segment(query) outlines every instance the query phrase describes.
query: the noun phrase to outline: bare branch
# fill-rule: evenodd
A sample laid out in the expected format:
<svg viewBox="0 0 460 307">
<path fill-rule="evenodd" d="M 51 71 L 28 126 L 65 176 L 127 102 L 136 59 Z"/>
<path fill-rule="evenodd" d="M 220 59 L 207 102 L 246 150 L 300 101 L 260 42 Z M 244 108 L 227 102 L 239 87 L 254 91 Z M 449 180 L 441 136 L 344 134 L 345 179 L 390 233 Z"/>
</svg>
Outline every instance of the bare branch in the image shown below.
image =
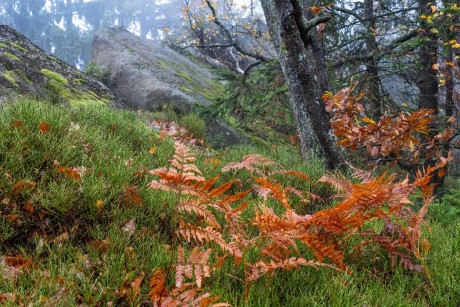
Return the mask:
<svg viewBox="0 0 460 307">
<path fill-rule="evenodd" d="M 213 17 L 213 22 L 218 26 L 219 26 L 226 38 L 229 42 L 229 45 L 232 45 L 236 50 L 242 54 L 256 59 L 260 61 L 265 62 L 269 60 L 270 59 L 258 54 L 245 50 L 243 50 L 240 45 L 236 42 L 234 40 L 231 34 L 231 33 L 220 20 L 217 15 L 215 8 L 209 0 L 205 0 L 207 5 L 210 10 Z"/>
<path fill-rule="evenodd" d="M 333 64 L 334 68 L 338 68 L 348 62 L 353 61 L 366 61 L 372 58 L 379 59 L 386 54 L 387 54 L 394 50 L 398 45 L 411 39 L 417 36 L 418 32 L 418 29 L 414 29 L 395 39 L 385 46 L 380 48 L 380 52 L 376 53 L 372 52 L 367 54 L 361 54 L 348 57 L 341 60 Z"/>
</svg>

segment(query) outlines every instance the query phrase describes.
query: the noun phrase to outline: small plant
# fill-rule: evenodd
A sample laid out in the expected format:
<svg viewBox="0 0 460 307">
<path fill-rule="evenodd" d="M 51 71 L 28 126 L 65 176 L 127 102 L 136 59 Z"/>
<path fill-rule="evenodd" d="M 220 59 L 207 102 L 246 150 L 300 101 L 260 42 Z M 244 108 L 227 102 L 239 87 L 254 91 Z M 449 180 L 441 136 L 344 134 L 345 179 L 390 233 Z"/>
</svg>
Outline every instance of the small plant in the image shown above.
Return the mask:
<svg viewBox="0 0 460 307">
<path fill-rule="evenodd" d="M 93 62 L 92 62 L 87 66 L 85 67 L 84 72 L 89 75 L 92 76 L 100 81 L 104 83 L 107 83 L 110 72 L 108 69 Z"/>
<path fill-rule="evenodd" d="M 181 117 L 179 122 L 181 126 L 184 126 L 195 138 L 200 139 L 204 139 L 206 135 L 206 124 L 197 114 L 193 113 L 189 113 Z"/>
</svg>

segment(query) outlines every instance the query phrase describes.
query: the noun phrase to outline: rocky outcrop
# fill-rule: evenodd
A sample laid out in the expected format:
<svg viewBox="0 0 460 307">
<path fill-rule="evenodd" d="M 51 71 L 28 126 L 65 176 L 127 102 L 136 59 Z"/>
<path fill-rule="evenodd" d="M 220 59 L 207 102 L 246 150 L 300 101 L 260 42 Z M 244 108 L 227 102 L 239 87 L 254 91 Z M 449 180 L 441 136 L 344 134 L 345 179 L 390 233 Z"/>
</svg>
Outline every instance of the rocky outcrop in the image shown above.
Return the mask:
<svg viewBox="0 0 460 307">
<path fill-rule="evenodd" d="M 219 95 L 223 87 L 215 81 L 215 77 L 210 70 L 173 50 L 164 44 L 141 38 L 121 28 L 100 29 L 95 36 L 92 49 L 92 61 L 103 69 L 108 69 L 107 84 L 129 105 L 135 109 L 142 109 L 153 110 L 165 105 L 170 105 L 178 109 L 188 109 L 196 103 L 205 106 L 209 106 L 213 97 Z"/>
<path fill-rule="evenodd" d="M 196 104 L 205 107 L 210 106 L 213 100 L 223 94 L 223 86 L 216 80 L 216 76 L 202 63 L 197 60 L 195 61 L 177 52 L 166 45 L 139 37 L 121 28 L 100 29 L 95 36 L 92 49 L 93 64 L 98 66 L 100 70 L 107 71 L 106 83 L 131 109 L 158 110 L 165 106 L 172 106 L 176 111 L 185 112 L 192 110 Z M 220 147 L 246 142 L 245 138 L 227 123 L 217 120 L 208 124 L 208 139 L 213 146 Z"/>
<path fill-rule="evenodd" d="M 29 95 L 58 102 L 68 103 L 72 105 L 97 104 L 105 104 L 117 107 L 125 107 L 121 100 L 114 95 L 107 87 L 96 79 L 81 72 L 47 53 L 31 42 L 23 35 L 5 25 L 0 25 L 0 102 L 12 96 L 23 95 Z"/>
</svg>

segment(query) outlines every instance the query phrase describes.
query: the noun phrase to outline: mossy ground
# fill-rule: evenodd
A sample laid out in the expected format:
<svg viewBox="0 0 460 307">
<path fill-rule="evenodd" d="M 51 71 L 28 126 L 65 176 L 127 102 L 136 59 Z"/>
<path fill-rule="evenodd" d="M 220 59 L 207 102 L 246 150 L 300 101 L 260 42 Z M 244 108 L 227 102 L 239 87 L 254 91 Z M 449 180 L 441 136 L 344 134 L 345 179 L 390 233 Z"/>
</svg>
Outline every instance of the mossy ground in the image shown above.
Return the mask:
<svg viewBox="0 0 460 307">
<path fill-rule="evenodd" d="M 0 247 L 4 256 L 20 256 L 31 261 L 31 265 L 18 273 L 0 278 L 0 300 L 3 305 L 62 306 L 67 305 L 104 306 L 110 303 L 117 306 L 137 306 L 143 304 L 149 290 L 149 281 L 156 267 L 169 268 L 175 261 L 172 218 L 177 200 L 176 194 L 152 190 L 146 186 L 152 178 L 147 171 L 167 164 L 173 153 L 172 140 L 161 138 L 138 119 L 136 114 L 92 106 L 74 108 L 27 99 L 8 103 L 0 108 Z M 399 270 L 375 274 L 371 271 L 356 271 L 349 275 L 326 269 L 306 268 L 282 273 L 259 281 L 250 288 L 248 298 L 245 302 L 243 284 L 234 277 L 242 273 L 234 271 L 232 266 L 223 266 L 204 285 L 222 301 L 237 306 L 458 306 L 460 294 L 460 218 L 456 212 L 446 210 L 446 204 L 437 204 L 432 207 L 428 219 L 431 231 L 426 233 L 432 245 L 427 260 L 432 276 L 432 287 L 423 277 Z M 324 172 L 319 159 L 304 162 L 291 146 L 274 146 L 268 150 L 255 147 L 232 147 L 222 151 L 195 151 L 199 158 L 197 164 L 207 178 L 217 175 L 221 166 L 250 153 L 261 153 L 289 168 L 303 170 L 315 180 L 321 177 Z M 59 171 L 54 161 L 65 167 L 79 169 L 82 173 L 80 181 Z M 19 180 L 28 180 L 36 185 L 18 193 L 13 191 Z M 143 277 L 139 294 L 132 290 L 131 283 L 139 276 Z M 122 229 L 131 221 L 137 226 L 132 235 Z M 317 194 L 326 193 L 321 187 L 311 186 L 312 192 Z M 15 294 L 15 298 L 8 298 L 7 293 Z"/>
<path fill-rule="evenodd" d="M 67 102 L 71 105 L 75 107 L 88 106 L 106 106 L 110 104 L 110 101 L 101 98 L 94 92 L 90 90 L 85 91 L 81 91 L 76 88 L 70 84 L 68 80 L 63 76 L 56 72 L 42 68 L 41 72 L 47 79 L 47 85 L 51 100 L 57 103 L 63 101 Z M 75 79 L 71 83 L 80 84 L 84 83 L 84 79 Z"/>
</svg>

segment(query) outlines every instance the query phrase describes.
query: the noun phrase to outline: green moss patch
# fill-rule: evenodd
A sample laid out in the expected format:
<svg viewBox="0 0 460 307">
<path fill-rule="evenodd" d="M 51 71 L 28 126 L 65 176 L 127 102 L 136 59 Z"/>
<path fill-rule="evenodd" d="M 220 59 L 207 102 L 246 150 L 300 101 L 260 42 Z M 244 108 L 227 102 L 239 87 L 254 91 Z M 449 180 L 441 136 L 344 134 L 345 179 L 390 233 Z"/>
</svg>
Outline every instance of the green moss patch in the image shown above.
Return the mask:
<svg viewBox="0 0 460 307">
<path fill-rule="evenodd" d="M 22 52 L 26 52 L 26 49 L 20 45 L 16 43 L 10 42 L 9 43 L 10 45 L 16 49 Z"/>
<path fill-rule="evenodd" d="M 42 69 L 41 72 L 44 75 L 51 81 L 54 81 L 64 86 L 70 85 L 67 79 L 58 73 L 51 71 L 47 69 Z"/>
<path fill-rule="evenodd" d="M 12 71 L 5 70 L 2 75 L 5 79 L 9 81 L 12 85 L 17 86 L 18 86 L 17 81 L 16 81 L 14 72 Z"/>
<path fill-rule="evenodd" d="M 193 91 L 192 90 L 185 87 L 179 87 L 178 89 L 183 92 L 191 94 L 193 94 Z"/>
<path fill-rule="evenodd" d="M 20 59 L 16 56 L 13 54 L 8 52 L 4 52 L 3 55 L 11 59 L 16 61 L 20 61 Z"/>
</svg>

